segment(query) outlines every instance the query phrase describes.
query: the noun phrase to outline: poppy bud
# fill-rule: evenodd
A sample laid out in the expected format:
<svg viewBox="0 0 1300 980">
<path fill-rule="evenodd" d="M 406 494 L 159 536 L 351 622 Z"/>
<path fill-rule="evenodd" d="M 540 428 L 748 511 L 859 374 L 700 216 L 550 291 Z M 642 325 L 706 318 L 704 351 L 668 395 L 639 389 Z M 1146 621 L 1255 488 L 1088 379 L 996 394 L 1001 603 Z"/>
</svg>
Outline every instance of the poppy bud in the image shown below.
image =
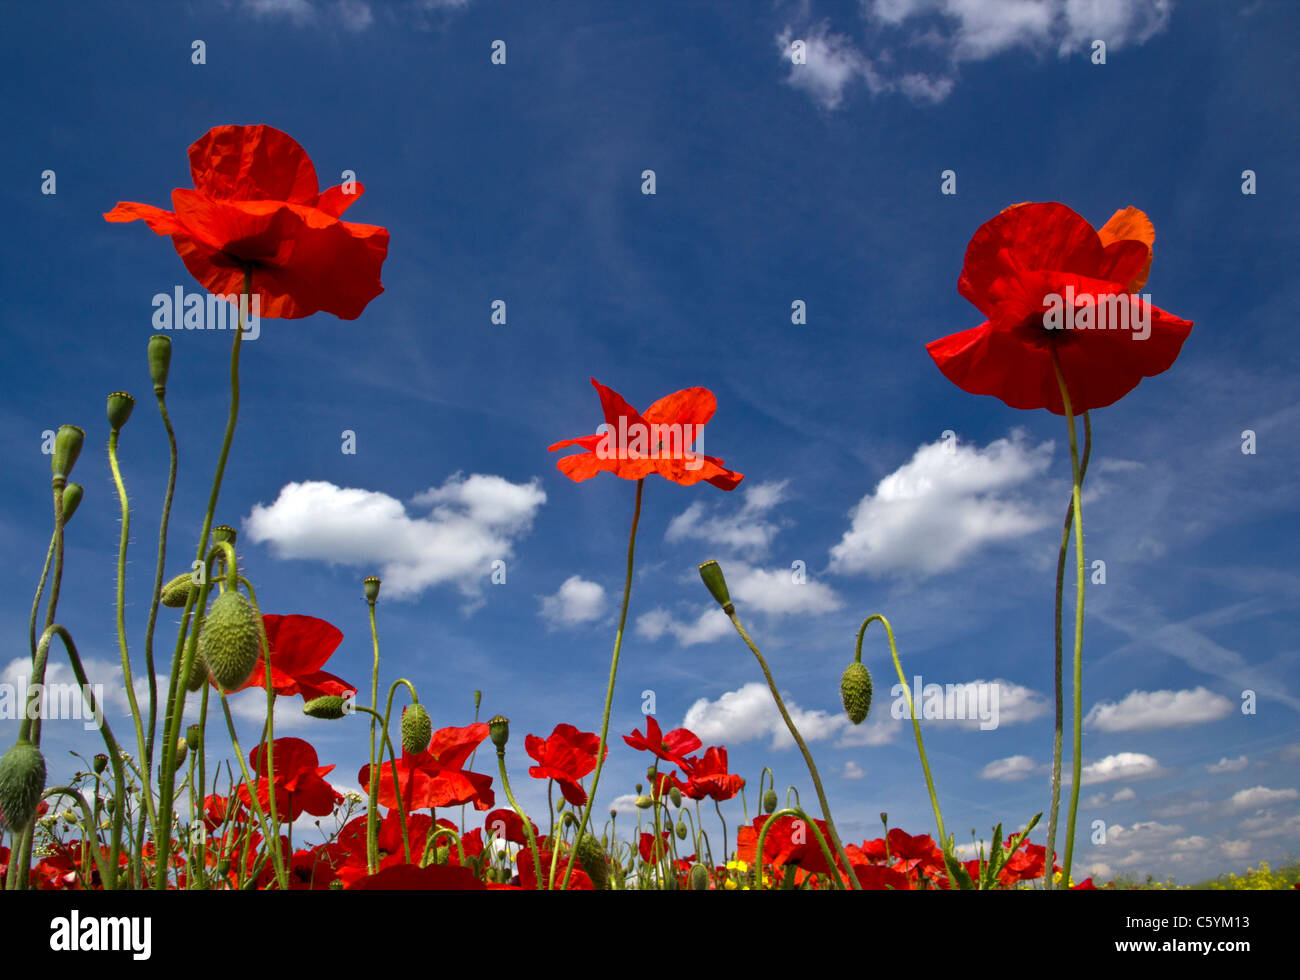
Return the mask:
<svg viewBox="0 0 1300 980">
<path fill-rule="evenodd" d="M 778 797 L 774 789 L 768 789 L 765 793 L 763 799 L 763 807 L 765 812 L 770 814 L 776 810 L 779 802 Z"/>
<path fill-rule="evenodd" d="M 722 608 L 727 615 L 732 615 L 734 608 L 724 576 L 720 566 L 716 560 L 711 560 L 698 565 L 700 575 L 709 592 Z"/>
<path fill-rule="evenodd" d="M 38 748 L 24 739 L 20 739 L 0 759 L 0 829 L 7 828 L 15 833 L 28 825 L 35 815 L 46 780 L 46 763 Z"/>
<path fill-rule="evenodd" d="M 641 809 L 648 809 L 654 805 L 654 801 L 648 796 L 640 795 L 635 798 L 635 805 Z"/>
<path fill-rule="evenodd" d="M 368 603 L 373 605 L 377 600 L 381 583 L 381 579 L 375 576 L 368 576 L 363 581 L 363 588 L 365 597 Z"/>
<path fill-rule="evenodd" d="M 163 585 L 160 594 L 160 601 L 162 605 L 171 608 L 183 608 L 189 599 L 190 591 L 194 586 L 193 573 L 187 572 L 175 577 Z"/>
<path fill-rule="evenodd" d="M 212 528 L 212 539 L 214 543 L 228 543 L 234 545 L 237 538 L 237 531 L 232 527 L 225 525 L 220 525 Z"/>
<path fill-rule="evenodd" d="M 219 859 L 217 866 L 217 874 L 222 877 L 225 877 L 229 875 L 231 867 L 231 863 L 228 858 Z"/>
<path fill-rule="evenodd" d="M 437 847 L 434 860 L 437 865 L 448 865 L 450 856 L 450 844 L 443 844 Z"/>
<path fill-rule="evenodd" d="M 489 722 L 489 731 L 492 742 L 499 750 L 503 751 L 509 739 L 509 720 L 501 715 L 496 715 Z"/>
<path fill-rule="evenodd" d="M 867 668 L 860 661 L 853 661 L 844 671 L 841 681 L 841 695 L 846 714 L 855 725 L 860 724 L 867 716 L 870 708 L 872 696 L 872 681 Z"/>
<path fill-rule="evenodd" d="M 168 378 L 172 347 L 170 338 L 161 334 L 156 334 L 150 338 L 148 345 L 148 358 L 149 370 L 156 394 L 164 394 Z"/>
<path fill-rule="evenodd" d="M 679 840 L 686 840 L 689 831 L 684 821 L 680 819 L 676 825 L 675 832 Z"/>
<path fill-rule="evenodd" d="M 84 431 L 77 426 L 65 424 L 58 429 L 55 440 L 54 451 L 51 459 L 53 483 L 62 485 L 66 480 L 78 458 L 84 442 Z"/>
<path fill-rule="evenodd" d="M 183 737 L 178 740 L 174 760 L 174 770 L 179 770 L 184 763 L 188 753 L 188 745 L 186 739 Z"/>
<path fill-rule="evenodd" d="M 637 795 L 641 795 L 643 788 L 643 784 L 637 783 L 634 788 Z"/>
<path fill-rule="evenodd" d="M 682 795 L 678 787 L 674 785 L 670 789 L 669 794 L 672 804 L 676 807 L 680 808 L 682 805 Z"/>
<path fill-rule="evenodd" d="M 232 590 L 223 593 L 214 601 L 204 620 L 198 640 L 198 649 L 212 677 L 226 693 L 237 689 L 250 677 L 260 652 L 260 632 L 258 618 L 249 600 L 238 592 Z"/>
<path fill-rule="evenodd" d="M 556 803 L 556 808 L 557 812 L 561 812 L 565 809 L 566 801 L 562 798 Z"/>
<path fill-rule="evenodd" d="M 324 695 L 307 702 L 303 708 L 304 714 L 310 717 L 327 720 L 336 720 L 347 716 L 346 701 L 343 697 L 335 695 Z"/>
<path fill-rule="evenodd" d="M 186 679 L 186 688 L 191 694 L 200 691 L 209 678 L 209 671 L 201 652 L 196 652 L 190 671 Z"/>
<path fill-rule="evenodd" d="M 196 751 L 200 748 L 202 737 L 202 730 L 198 724 L 192 724 L 186 729 L 185 741 L 190 751 Z"/>
<path fill-rule="evenodd" d="M 616 819 L 617 814 L 617 810 L 612 807 L 609 811 L 610 816 L 611 820 Z"/>
<path fill-rule="evenodd" d="M 103 774 L 107 767 L 109 762 L 108 756 L 102 753 L 98 753 L 93 758 L 92 762 L 93 768 L 96 774 Z"/>
<path fill-rule="evenodd" d="M 476 711 L 480 708 L 481 704 L 481 697 L 482 693 L 481 690 L 475 690 L 473 693 L 474 703 Z"/>
<path fill-rule="evenodd" d="M 579 822 L 572 812 L 563 812 L 562 827 L 566 828 L 575 825 Z"/>
<path fill-rule="evenodd" d="M 112 430 L 116 431 L 121 429 L 125 425 L 132 413 L 135 403 L 134 397 L 125 392 L 115 392 L 107 395 L 107 416 Z"/>
<path fill-rule="evenodd" d="M 423 752 L 429 747 L 432 736 L 432 725 L 431 718 L 426 708 L 422 705 L 416 703 L 405 708 L 402 714 L 400 726 L 402 743 L 404 751 L 413 755 Z"/>
<path fill-rule="evenodd" d="M 117 801 L 116 797 L 108 797 L 105 802 L 105 807 L 108 813 L 111 814 L 115 813 L 117 806 Z"/>
<path fill-rule="evenodd" d="M 599 841 L 590 833 L 584 833 L 574 849 L 579 864 L 591 880 L 596 890 L 607 890 L 609 883 L 609 868 L 605 853 Z"/>
<path fill-rule="evenodd" d="M 63 521 L 66 526 L 77 509 L 83 497 L 84 489 L 80 484 L 70 482 L 66 485 L 63 495 Z"/>
<path fill-rule="evenodd" d="M 884 826 L 888 827 L 888 819 L 887 812 L 881 811 L 879 815 L 881 821 Z"/>
<path fill-rule="evenodd" d="M 691 890 L 709 890 L 709 875 L 708 870 L 703 864 L 695 864 L 691 869 L 689 873 L 689 886 Z"/>
<path fill-rule="evenodd" d="M 335 878 L 329 882 L 328 887 L 329 890 L 336 891 L 344 890 L 344 884 L 342 880 Z"/>
</svg>

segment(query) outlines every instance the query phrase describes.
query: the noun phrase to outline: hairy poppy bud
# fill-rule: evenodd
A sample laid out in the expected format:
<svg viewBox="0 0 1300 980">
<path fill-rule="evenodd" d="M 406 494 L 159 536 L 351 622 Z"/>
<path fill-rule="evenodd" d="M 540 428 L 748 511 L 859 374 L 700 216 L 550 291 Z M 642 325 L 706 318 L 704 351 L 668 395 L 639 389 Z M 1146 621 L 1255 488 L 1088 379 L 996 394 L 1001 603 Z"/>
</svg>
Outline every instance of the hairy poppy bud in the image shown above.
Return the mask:
<svg viewBox="0 0 1300 980">
<path fill-rule="evenodd" d="M 641 809 L 649 809 L 654 805 L 654 801 L 648 796 L 640 795 L 635 798 L 635 805 Z"/>
<path fill-rule="evenodd" d="M 108 797 L 105 802 L 105 807 L 108 813 L 111 814 L 115 813 L 117 806 L 117 797 Z"/>
<path fill-rule="evenodd" d="M 227 525 L 220 525 L 212 528 L 212 539 L 214 543 L 228 543 L 234 545 L 237 538 L 237 531 L 233 528 Z"/>
<path fill-rule="evenodd" d="M 368 603 L 372 605 L 377 601 L 381 583 L 381 579 L 375 576 L 368 576 L 363 581 L 363 588 L 365 597 Z"/>
<path fill-rule="evenodd" d="M 346 701 L 343 697 L 335 695 L 324 695 L 307 702 L 303 708 L 304 714 L 314 718 L 328 720 L 336 720 L 345 717 L 347 713 Z"/>
<path fill-rule="evenodd" d="M 223 878 L 229 875 L 231 868 L 231 861 L 227 858 L 223 858 L 218 861 L 217 868 L 217 874 Z"/>
<path fill-rule="evenodd" d="M 422 705 L 416 703 L 405 708 L 402 714 L 400 726 L 402 743 L 404 751 L 413 755 L 423 752 L 429 747 L 432 736 L 432 725 L 431 718 L 426 708 Z"/>
<path fill-rule="evenodd" d="M 209 678 L 209 671 L 201 652 L 196 652 L 190 671 L 186 678 L 185 687 L 188 692 L 193 693 L 200 691 Z"/>
<path fill-rule="evenodd" d="M 221 688 L 227 692 L 237 689 L 250 677 L 260 652 L 260 632 L 258 618 L 250 602 L 238 592 L 232 590 L 223 593 L 214 601 L 204 620 L 198 641 L 198 649 L 212 677 Z"/>
<path fill-rule="evenodd" d="M 171 608 L 183 608 L 188 601 L 191 589 L 195 587 L 192 573 L 186 572 L 173 578 L 163 585 L 160 594 L 160 601 L 162 605 Z"/>
<path fill-rule="evenodd" d="M 888 826 L 888 817 L 887 812 L 881 811 L 879 815 L 881 821 L 883 825 Z"/>
<path fill-rule="evenodd" d="M 69 482 L 64 489 L 63 498 L 63 520 L 65 525 L 69 522 L 77 509 L 84 495 L 84 488 L 79 484 Z"/>
<path fill-rule="evenodd" d="M 107 395 L 107 416 L 112 430 L 116 431 L 121 429 L 125 425 L 132 413 L 135 403 L 134 397 L 125 392 L 115 392 Z"/>
<path fill-rule="evenodd" d="M 562 816 L 562 827 L 566 828 L 577 824 L 579 819 L 570 811 L 565 811 Z"/>
<path fill-rule="evenodd" d="M 198 724 L 192 724 L 186 729 L 185 741 L 190 751 L 196 751 L 200 748 L 202 737 L 202 730 Z"/>
<path fill-rule="evenodd" d="M 867 668 L 860 661 L 853 661 L 844 671 L 841 681 L 841 695 L 846 714 L 855 725 L 860 724 L 867 716 L 870 708 L 872 696 L 872 681 Z"/>
<path fill-rule="evenodd" d="M 679 840 L 685 840 L 689 832 L 685 821 L 680 818 L 676 825 L 675 832 Z"/>
<path fill-rule="evenodd" d="M 708 890 L 710 882 L 708 870 L 703 864 L 695 864 L 691 869 L 689 873 L 689 886 L 691 890 Z"/>
<path fill-rule="evenodd" d="M 103 774 L 108 766 L 109 760 L 107 754 L 99 753 L 93 757 L 92 764 L 94 770 L 96 774 Z"/>
<path fill-rule="evenodd" d="M 777 794 L 774 789 L 768 789 L 763 796 L 763 807 L 765 812 L 770 814 L 776 810 L 779 802 Z"/>
<path fill-rule="evenodd" d="M 16 832 L 25 827 L 35 815 L 46 780 L 46 763 L 38 748 L 28 741 L 20 739 L 0 759 L 0 829 L 5 828 Z"/>
<path fill-rule="evenodd" d="M 148 345 L 148 360 L 150 376 L 154 386 L 155 394 L 164 394 L 168 378 L 172 347 L 170 338 L 161 334 L 155 334 L 150 339 Z"/>
<path fill-rule="evenodd" d="M 672 804 L 676 807 L 680 808 L 682 805 L 682 795 L 678 787 L 674 785 L 670 789 L 669 794 Z"/>
<path fill-rule="evenodd" d="M 509 720 L 501 715 L 496 715 L 489 722 L 489 731 L 492 742 L 499 750 L 504 750 L 509 738 Z"/>
<path fill-rule="evenodd" d="M 55 439 L 54 450 L 51 460 L 53 482 L 60 485 L 64 484 L 78 458 L 84 442 L 84 431 L 77 426 L 65 424 L 58 429 Z"/>
<path fill-rule="evenodd" d="M 556 804 L 556 808 L 557 812 L 562 812 L 565 808 L 566 802 L 562 797 Z"/>
<path fill-rule="evenodd" d="M 727 615 L 731 615 L 734 608 L 724 576 L 719 563 L 715 560 L 710 560 L 699 565 L 699 573 L 710 593 Z"/>
<path fill-rule="evenodd" d="M 605 853 L 599 841 L 590 833 L 584 833 L 574 849 L 579 865 L 588 876 L 597 890 L 607 890 L 609 883 L 609 868 Z"/>
<path fill-rule="evenodd" d="M 174 770 L 179 770 L 184 763 L 188 753 L 188 744 L 185 737 L 178 739 L 174 760 Z"/>
</svg>

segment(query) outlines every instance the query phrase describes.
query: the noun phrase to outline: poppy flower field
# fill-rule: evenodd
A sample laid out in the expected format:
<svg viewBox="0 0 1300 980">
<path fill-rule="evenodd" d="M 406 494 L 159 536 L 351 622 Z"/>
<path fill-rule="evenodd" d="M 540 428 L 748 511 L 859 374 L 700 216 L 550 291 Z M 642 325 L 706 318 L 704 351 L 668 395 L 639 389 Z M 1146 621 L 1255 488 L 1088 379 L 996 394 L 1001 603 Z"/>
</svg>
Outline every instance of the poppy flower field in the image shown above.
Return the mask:
<svg viewBox="0 0 1300 980">
<path fill-rule="evenodd" d="M 461 586 L 466 612 L 453 628 L 429 621 L 399 647 L 428 646 L 429 661 L 394 654 L 394 617 L 410 631 L 413 601 L 427 587 L 397 557 L 367 566 L 305 547 L 292 554 L 244 514 L 280 512 L 232 491 L 234 474 L 264 470 L 307 493 L 314 465 L 275 447 L 306 438 L 310 420 L 273 401 L 276 391 L 331 386 L 329 368 L 361 355 L 309 332 L 320 321 L 354 323 L 358 346 L 384 348 L 389 308 L 412 268 L 450 293 L 465 271 L 432 262 L 398 232 L 402 214 L 348 169 L 336 184 L 313 132 L 289 132 L 242 109 L 192 119 L 193 140 L 158 161 L 134 146 L 143 174 L 189 171 L 186 186 L 125 190 L 75 217 L 79 234 L 105 242 L 119 277 L 152 248 L 181 276 L 172 317 L 224 317 L 223 332 L 123 328 L 117 336 L 138 370 L 112 379 L 103 416 L 60 418 L 49 441 L 50 489 L 25 637 L 10 636 L 30 692 L 0 758 L 0 881 L 5 892 L 446 891 L 1117 891 L 1081 852 L 1098 843 L 1095 785 L 1112 779 L 1104 766 L 1149 758 L 1116 752 L 1096 764 L 1090 740 L 1121 730 L 1084 686 L 1120 647 L 1113 619 L 1095 612 L 1098 558 L 1090 533 L 1126 507 L 1107 481 L 1145 465 L 1109 457 L 1117 429 L 1159 434 L 1166 421 L 1146 410 L 1111 418 L 1182 371 L 1209 318 L 1167 269 L 1212 244 L 1163 231 L 1172 202 L 1135 200 L 1123 170 L 1098 170 L 1109 204 L 1034 180 L 1031 200 L 1000 200 L 956 236 L 930 230 L 879 245 L 880 251 L 962 257 L 917 292 L 917 325 L 890 325 L 891 336 L 964 411 L 997 411 L 997 425 L 1048 427 L 1064 454 L 1019 476 L 1025 496 L 1050 512 L 1050 553 L 1017 553 L 1009 576 L 963 576 L 963 596 L 1040 595 L 1035 672 L 1047 740 L 994 763 L 973 737 L 955 746 L 924 708 L 917 655 L 934 644 L 893 607 L 926 608 L 927 625 L 948 616 L 945 597 L 926 607 L 925 586 L 844 588 L 856 634 L 839 636 L 839 660 L 803 654 L 801 633 L 781 635 L 747 561 L 754 538 L 687 533 L 699 515 L 753 507 L 761 481 L 804 480 L 795 509 L 821 507 L 812 461 L 822 448 L 779 464 L 763 439 L 739 439 L 735 419 L 745 411 L 688 350 L 655 361 L 656 390 L 616 375 L 596 345 L 565 350 L 568 371 L 545 381 L 559 408 L 541 418 L 508 406 L 510 383 L 529 366 L 503 348 L 499 363 L 457 363 L 455 372 L 482 375 L 481 410 L 448 426 L 449 448 L 538 422 L 550 432 L 520 466 L 542 467 L 585 517 L 564 532 L 606 556 L 582 574 L 610 584 L 610 606 L 569 614 L 588 631 L 536 666 L 568 698 L 545 700 L 525 682 L 496 683 L 497 662 L 475 661 L 474 631 L 497 635 L 477 587 Z M 637 661 L 678 639 L 683 673 L 737 668 L 771 726 L 756 731 L 708 700 L 736 676 L 657 709 Z M 839 422 L 862 411 L 786 378 L 778 347 L 755 378 L 753 351 L 699 327 L 700 346 L 745 379 L 747 398 L 785 387 Z M 354 579 L 350 605 L 266 582 L 271 557 L 315 559 Z M 40 689 L 75 679 L 88 724 L 70 754 L 54 750 Z M 834 751 L 849 744 L 908 770 L 911 794 L 896 802 Z M 293 329 L 309 349 L 291 377 L 262 369 L 258 335 Z M 950 788 L 955 768 L 1029 789 L 1008 809 Z M 979 635 L 961 655 L 972 677 L 1012 676 L 999 643 Z M 1244 825 L 1293 796 L 1245 784 L 1227 810 Z M 886 415 L 902 369 L 862 365 L 863 397 Z M 117 523 L 110 562 L 79 532 L 91 507 Z M 677 622 L 643 596 L 671 586 L 699 621 Z M 446 465 L 420 448 L 397 461 L 417 483 Z M 101 377 L 64 361 L 39 368 L 81 387 Z M 416 411 L 388 413 L 382 426 L 397 434 L 426 426 Z M 965 321 L 924 308 L 956 287 Z M 110 698 L 91 680 L 105 656 L 121 677 Z M 672 346 L 641 324 L 627 329 L 638 351 Z M 1217 774 L 1245 770 L 1229 750 L 1195 767 Z M 547 645 L 503 627 L 521 661 Z M 197 413 L 220 437 L 202 444 L 179 413 Z M 462 473 L 423 495 L 438 516 Z M 1028 534 L 994 506 L 978 520 L 1007 523 L 998 541 Z M 825 79 L 808 85 L 827 115 L 841 107 Z M 426 362 L 395 343 L 387 375 Z M 741 264 L 773 240 L 758 238 L 719 260 Z M 364 398 L 336 390 L 329 396 L 366 421 Z M 814 676 L 830 710 L 810 711 L 804 686 Z M 646 498 L 671 493 L 678 516 L 667 522 Z M 89 582 L 102 598 L 97 607 L 69 600 Z M 817 262 L 846 279 L 852 265 L 829 254 Z M 573 600 L 604 591 L 575 575 Z M 1264 863 L 1252 887 L 1283 888 Z M 952 416 L 937 409 L 922 424 L 942 432 Z M 222 398 L 192 399 L 195 375 Z M 770 760 L 742 747 L 770 735 Z M 560 599 L 538 596 L 554 629 Z M 136 438 L 143 415 L 165 438 Z M 340 113 L 333 137 L 348 142 L 350 117 Z M 528 520 L 477 525 L 516 533 Z M 375 153 L 407 152 L 399 134 Z M 198 471 L 203 494 L 177 488 Z M 460 234 L 449 203 L 447 239 Z M 898 721 L 895 742 L 876 727 Z M 299 536 L 315 534 L 309 508 Z M 988 825 L 966 832 L 973 811 Z M 506 505 L 485 494 L 482 512 Z"/>
</svg>

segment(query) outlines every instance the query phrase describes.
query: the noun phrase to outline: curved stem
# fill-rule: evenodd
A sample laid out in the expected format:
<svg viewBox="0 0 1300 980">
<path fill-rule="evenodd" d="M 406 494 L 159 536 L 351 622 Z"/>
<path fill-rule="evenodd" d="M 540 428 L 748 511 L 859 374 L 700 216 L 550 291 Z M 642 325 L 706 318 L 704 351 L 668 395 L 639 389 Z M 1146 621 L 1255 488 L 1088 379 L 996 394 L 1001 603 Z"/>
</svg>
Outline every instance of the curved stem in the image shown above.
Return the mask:
<svg viewBox="0 0 1300 980">
<path fill-rule="evenodd" d="M 272 675 L 269 641 L 255 591 L 248 580 L 237 574 L 237 565 L 232 553 L 227 555 L 227 575 L 243 584 L 249 595 L 258 624 L 267 696 L 267 711 L 263 737 L 264 755 L 268 785 L 274 786 L 274 709 L 276 697 Z M 276 796 L 273 792 L 269 794 L 271 824 L 278 829 L 279 823 Z M 287 870 L 280 884 L 282 889 L 288 890 Z M 278 833 L 275 839 L 269 845 L 279 850 L 280 844 Z M 283 856 L 278 868 L 284 868 Z"/>
<path fill-rule="evenodd" d="M 265 811 L 261 805 L 257 788 L 252 779 L 240 747 L 225 693 L 218 688 L 219 695 L 235 755 L 239 762 L 245 786 L 248 791 L 250 803 L 256 815 L 276 871 L 277 881 L 284 888 L 287 881 L 287 874 L 284 868 L 278 844 L 279 832 L 278 824 L 268 828 L 268 820 Z M 268 796 L 273 798 L 275 794 L 275 784 L 268 780 Z M 273 835 L 277 838 L 273 843 L 271 839 Z"/>
<path fill-rule="evenodd" d="M 842 845 L 831 815 L 830 808 L 812 755 L 785 706 L 766 661 L 740 622 L 733 606 L 729 603 L 724 609 L 738 633 L 757 659 L 774 700 L 787 727 L 803 755 L 816 791 L 829 833 L 855 889 L 861 889 L 861 885 Z M 834 869 L 834 862 L 829 866 Z"/>
<path fill-rule="evenodd" d="M 497 753 L 501 783 L 512 808 L 521 819 L 531 852 L 537 890 L 543 890 L 544 881 L 542 871 L 540 856 L 530 820 L 515 799 L 509 783 L 505 763 L 505 747 L 499 747 Z M 577 857 L 571 855 L 566 872 L 571 872 Z M 550 846 L 554 849 L 558 846 L 553 839 Z M 563 883 L 567 886 L 569 878 L 567 873 Z"/>
<path fill-rule="evenodd" d="M 1053 745 L 1051 800 L 1046 852 L 1054 863 L 1060 796 L 1063 718 L 1062 647 L 1062 614 L 1065 565 L 1074 513 L 1073 495 L 1066 512 L 1058 556 L 1056 575 L 1054 626 L 1054 672 L 1055 718 Z M 1083 413 L 1085 428 L 1084 448 L 1079 470 L 1080 485 L 1085 478 L 1090 457 L 1092 431 L 1089 411 Z M 1045 875 L 1045 891 L 1055 888 L 1054 876 L 1050 873 Z"/>
<path fill-rule="evenodd" d="M 755 858 L 756 862 L 754 884 L 755 890 L 764 890 L 763 875 L 763 862 L 766 837 L 770 828 L 779 816 L 795 816 L 804 820 L 817 838 L 828 867 L 831 871 L 832 886 L 842 890 L 844 886 L 835 870 L 835 860 L 815 821 L 801 809 L 787 807 L 776 811 L 767 818 L 760 830 L 756 844 Z"/>
<path fill-rule="evenodd" d="M 634 510 L 629 537 L 627 556 L 626 575 L 619 621 L 614 644 L 595 769 L 587 803 L 577 830 L 577 839 L 581 840 L 596 802 L 596 792 L 602 772 L 605 758 L 609 723 L 622 642 L 628 609 L 633 576 L 635 544 L 642 503 L 644 478 L 637 481 Z M 566 891 L 576 862 L 571 860 L 568 864 L 561 888 Z"/>
<path fill-rule="evenodd" d="M 377 830 L 378 820 L 376 799 L 378 780 L 376 750 L 377 725 L 380 718 L 377 712 L 378 702 L 379 668 L 379 642 L 377 632 L 375 604 L 373 600 L 368 602 L 369 608 L 369 621 L 373 653 L 372 690 L 371 704 L 374 716 L 371 721 L 370 730 L 369 756 L 371 777 L 368 798 L 367 823 L 367 851 L 370 875 L 378 871 Z"/>
<path fill-rule="evenodd" d="M 1056 350 L 1052 347 L 1053 364 L 1062 397 L 1069 435 L 1072 471 L 1072 491 L 1076 561 L 1076 602 L 1073 671 L 1073 743 L 1072 780 L 1066 832 L 1065 855 L 1062 867 L 1062 881 L 1068 890 L 1072 862 L 1081 775 L 1082 721 L 1082 649 L 1085 594 L 1085 562 L 1083 538 L 1083 516 L 1081 506 L 1081 474 L 1075 422 L 1067 384 L 1064 378 Z"/>
<path fill-rule="evenodd" d="M 44 565 L 33 602 L 29 622 L 30 655 L 34 660 L 37 640 L 36 633 L 36 625 L 38 617 L 40 601 L 43 594 L 55 551 L 57 532 L 53 532 L 51 538 Z"/>
</svg>

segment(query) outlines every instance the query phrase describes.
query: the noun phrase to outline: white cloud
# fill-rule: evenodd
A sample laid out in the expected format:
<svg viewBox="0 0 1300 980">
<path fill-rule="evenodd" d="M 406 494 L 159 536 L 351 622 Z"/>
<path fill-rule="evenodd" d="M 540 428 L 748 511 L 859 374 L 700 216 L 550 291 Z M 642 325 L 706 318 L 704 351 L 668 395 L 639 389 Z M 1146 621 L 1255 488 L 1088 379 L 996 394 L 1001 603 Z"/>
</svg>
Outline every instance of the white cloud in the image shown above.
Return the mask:
<svg viewBox="0 0 1300 980">
<path fill-rule="evenodd" d="M 392 598 L 408 598 L 436 585 L 455 584 L 465 596 L 477 597 L 482 582 L 491 572 L 491 562 L 513 556 L 513 541 L 527 533 L 546 495 L 536 481 L 518 485 L 498 476 L 475 474 L 467 478 L 455 473 L 441 486 L 427 490 L 412 499 L 413 508 L 431 508 L 424 516 L 411 516 L 400 501 L 382 492 L 342 487 L 322 481 L 287 484 L 271 505 L 255 505 L 244 523 L 245 534 L 254 543 L 268 543 L 277 557 L 350 565 L 378 573 L 384 581 L 384 593 Z"/>
<path fill-rule="evenodd" d="M 865 777 L 867 773 L 853 760 L 846 761 L 842 775 L 846 779 L 860 779 Z"/>
<path fill-rule="evenodd" d="M 1111 803 L 1132 801 L 1136 798 L 1136 793 L 1131 787 L 1127 787 L 1113 794 L 1111 798 Z"/>
<path fill-rule="evenodd" d="M 671 543 L 694 538 L 724 548 L 733 553 L 755 557 L 765 555 L 780 527 L 766 517 L 771 510 L 786 499 L 785 489 L 788 481 L 772 481 L 758 484 L 743 490 L 742 505 L 733 513 L 725 515 L 718 513 L 730 502 L 711 509 L 701 500 L 697 500 L 670 521 L 664 537 Z"/>
<path fill-rule="evenodd" d="M 725 692 L 715 702 L 703 697 L 693 703 L 687 711 L 682 725 L 695 733 L 707 744 L 734 744 L 770 736 L 772 748 L 788 748 L 794 743 L 767 686 L 752 681 L 736 691 Z M 840 712 L 830 713 L 819 710 L 804 710 L 783 694 L 786 708 L 805 741 L 812 742 L 828 739 L 850 722 Z"/>
<path fill-rule="evenodd" d="M 1135 690 L 1118 703 L 1102 702 L 1095 705 L 1085 718 L 1085 725 L 1106 732 L 1134 731 L 1187 726 L 1217 721 L 1229 716 L 1234 710 L 1233 702 L 1201 686 L 1193 690 L 1147 692 Z"/>
<path fill-rule="evenodd" d="M 608 809 L 620 814 L 635 814 L 639 811 L 636 806 L 637 794 L 625 794 L 617 797 L 610 803 Z"/>
<path fill-rule="evenodd" d="M 827 23 L 807 28 L 798 39 L 788 26 L 775 40 L 781 56 L 790 67 L 787 83 L 806 92 L 825 110 L 834 110 L 842 104 L 846 89 L 861 77 L 872 81 L 874 74 L 869 61 L 857 48 L 848 36 L 830 32 Z M 806 51 L 806 64 L 794 64 L 790 56 L 791 45 L 794 40 L 803 40 Z"/>
<path fill-rule="evenodd" d="M 1300 798 L 1300 792 L 1293 788 L 1275 790 L 1261 785 L 1239 791 L 1232 796 L 1230 802 L 1235 809 L 1249 809 L 1263 807 L 1278 802 Z"/>
<path fill-rule="evenodd" d="M 1219 762 L 1206 767 L 1207 773 L 1214 774 L 1218 774 L 1242 771 L 1248 767 L 1248 757 L 1244 754 L 1235 759 L 1222 758 Z"/>
<path fill-rule="evenodd" d="M 1236 859 L 1241 859 L 1246 857 L 1249 853 L 1251 849 L 1251 841 L 1242 839 L 1244 840 L 1223 840 L 1220 845 L 1225 857 Z"/>
<path fill-rule="evenodd" d="M 1133 779 L 1154 776 L 1161 772 L 1157 760 L 1146 754 L 1130 752 L 1122 752 L 1107 756 L 1099 761 L 1082 766 L 1081 777 L 1081 785 L 1089 785 L 1123 779 Z M 1071 773 L 1067 772 L 1063 776 L 1067 784 L 1070 780 Z"/>
<path fill-rule="evenodd" d="M 638 635 L 652 641 L 658 640 L 667 633 L 673 635 L 681 646 L 686 647 L 698 644 L 713 642 L 732 632 L 733 628 L 727 616 L 718 607 L 709 607 L 692 622 L 677 621 L 667 609 L 657 608 L 640 615 L 636 621 L 636 630 Z"/>
<path fill-rule="evenodd" d="M 600 584 L 585 580 L 579 575 L 574 575 L 564 581 L 555 595 L 541 597 L 541 616 L 554 626 L 576 625 L 598 619 L 603 614 L 605 603 L 605 590 Z"/>
<path fill-rule="evenodd" d="M 863 497 L 852 513 L 852 527 L 831 550 L 831 570 L 840 573 L 869 573 L 872 577 L 899 571 L 925 577 L 954 569 L 987 545 L 1021 538 L 1049 524 L 1049 516 L 1028 501 L 1012 494 L 1016 488 L 1047 471 L 1052 457 L 1053 443 L 1028 446 L 1021 431 L 982 448 L 941 441 L 920 446 L 911 460 L 880 481 L 873 492 Z"/>
<path fill-rule="evenodd" d="M 985 779 L 1004 781 L 1018 781 L 1024 779 L 1037 768 L 1035 764 L 1028 756 L 1019 755 L 993 761 L 986 765 L 979 773 L 980 778 Z"/>
</svg>

